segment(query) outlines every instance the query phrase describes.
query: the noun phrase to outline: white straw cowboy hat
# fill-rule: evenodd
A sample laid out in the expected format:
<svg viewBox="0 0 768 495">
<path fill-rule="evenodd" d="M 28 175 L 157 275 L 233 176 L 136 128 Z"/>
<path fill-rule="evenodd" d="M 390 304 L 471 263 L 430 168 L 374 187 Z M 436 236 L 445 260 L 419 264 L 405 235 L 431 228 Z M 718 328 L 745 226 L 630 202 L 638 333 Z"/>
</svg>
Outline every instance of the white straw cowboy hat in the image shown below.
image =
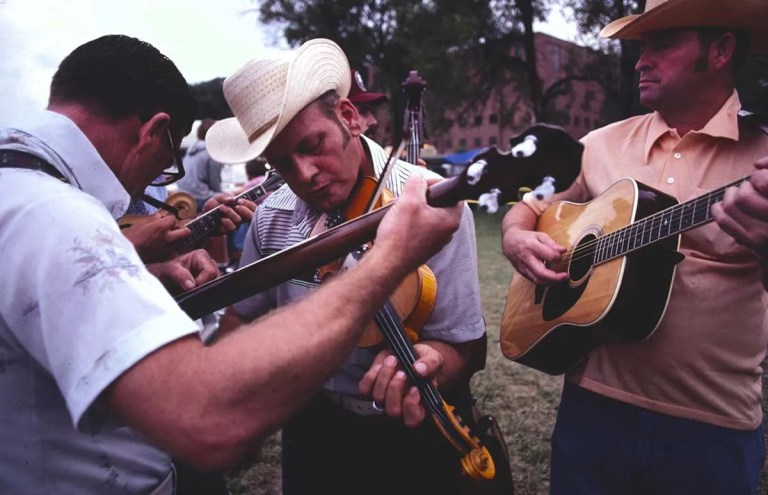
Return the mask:
<svg viewBox="0 0 768 495">
<path fill-rule="evenodd" d="M 751 52 L 768 52 L 768 0 L 647 0 L 645 10 L 642 14 L 626 16 L 610 23 L 601 30 L 600 36 L 615 39 L 634 39 L 645 33 L 663 29 L 689 27 L 712 26 L 743 29 L 751 35 Z"/>
<path fill-rule="evenodd" d="M 212 158 L 223 163 L 233 163 L 246 162 L 260 156 L 268 145 L 291 120 L 307 105 L 328 91 L 334 90 L 342 97 L 347 96 L 350 88 L 350 69 L 346 56 L 337 44 L 328 39 L 312 39 L 286 57 L 275 59 L 252 59 L 223 82 L 224 95 L 235 117 L 219 121 L 211 127 L 206 136 L 206 146 Z"/>
</svg>

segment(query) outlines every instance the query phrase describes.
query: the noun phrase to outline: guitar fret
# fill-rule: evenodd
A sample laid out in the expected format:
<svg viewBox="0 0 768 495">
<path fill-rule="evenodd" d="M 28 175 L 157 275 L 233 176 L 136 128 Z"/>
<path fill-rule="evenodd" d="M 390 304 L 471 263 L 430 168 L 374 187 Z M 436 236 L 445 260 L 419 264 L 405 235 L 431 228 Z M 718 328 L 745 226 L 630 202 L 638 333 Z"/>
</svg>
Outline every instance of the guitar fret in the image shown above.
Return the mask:
<svg viewBox="0 0 768 495">
<path fill-rule="evenodd" d="M 609 240 L 608 259 L 609 259 L 613 258 L 616 254 L 617 250 L 617 245 L 616 241 L 617 239 L 615 233 L 612 233 Z"/>
<path fill-rule="evenodd" d="M 603 261 L 603 257 L 602 252 L 604 248 L 604 237 L 598 237 L 596 241 L 595 248 L 594 264 L 598 264 Z"/>
<path fill-rule="evenodd" d="M 664 215 L 654 215 L 654 229 L 656 232 L 656 236 L 654 240 L 655 241 L 659 240 L 665 237 L 668 233 L 669 223 L 665 224 L 664 219 Z M 667 231 L 665 231 L 665 227 L 667 227 Z"/>
</svg>

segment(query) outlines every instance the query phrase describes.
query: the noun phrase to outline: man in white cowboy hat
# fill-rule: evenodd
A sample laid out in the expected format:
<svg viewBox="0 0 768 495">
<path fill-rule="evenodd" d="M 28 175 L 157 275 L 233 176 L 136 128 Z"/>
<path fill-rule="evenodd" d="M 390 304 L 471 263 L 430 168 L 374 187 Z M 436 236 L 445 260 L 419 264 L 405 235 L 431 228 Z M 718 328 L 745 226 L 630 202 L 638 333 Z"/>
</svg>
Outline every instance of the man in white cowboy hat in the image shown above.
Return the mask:
<svg viewBox="0 0 768 495">
<path fill-rule="evenodd" d="M 552 196 L 552 200 L 588 201 L 627 175 L 684 202 L 751 174 L 751 180 L 726 190 L 723 201 L 710 206 L 715 221 L 682 234 L 680 252 L 686 256 L 677 266 L 667 308 L 655 332 L 642 342 L 603 344 L 567 374 L 552 440 L 551 490 L 552 494 L 756 494 L 765 451 L 761 422 L 761 363 L 765 357 L 768 334 L 768 137 L 754 122 L 736 117 L 741 105 L 734 89 L 735 71 L 748 50 L 764 53 L 768 47 L 768 3 L 763 0 L 649 0 L 644 13 L 620 19 L 606 26 L 600 34 L 615 39 L 639 39 L 644 46 L 638 62 L 640 102 L 654 113 L 627 119 L 586 135 L 582 174 L 568 191 Z M 552 285 L 568 278 L 567 273 L 550 270 L 547 264 L 565 251 L 546 234 L 532 230 L 542 205 L 521 203 L 509 211 L 503 225 L 503 250 L 521 274 L 540 285 Z"/>
<path fill-rule="evenodd" d="M 221 470 L 241 464 L 339 365 L 342 353 L 356 343 L 361 323 L 368 320 L 403 278 L 443 245 L 459 225 L 461 208 L 433 209 L 426 205 L 426 183 L 415 181 L 378 227 L 379 241 L 360 264 L 288 311 L 270 316 L 207 347 L 200 342 L 198 326 L 181 310 L 159 280 L 168 276 L 188 288 L 215 278 L 219 271 L 201 249 L 150 272 L 115 222 L 137 195 L 170 164 L 178 161 L 180 140 L 191 128 L 196 105 L 185 79 L 171 61 L 150 44 L 124 35 L 106 35 L 79 46 L 63 60 L 52 80 L 48 109 L 30 114 L 0 132 L 0 249 L 9 263 L 0 275 L 0 492 L 6 494 L 100 494 L 107 493 L 169 495 L 174 493 L 173 455 L 205 470 Z M 413 250 L 399 252 L 395 260 L 387 254 L 405 235 L 413 240 Z M 321 328 L 310 327 L 318 319 L 330 322 Z M 30 225 L 45 225 L 43 235 Z"/>
<path fill-rule="evenodd" d="M 252 60 L 224 82 L 224 92 L 236 118 L 216 123 L 208 133 L 208 148 L 215 159 L 223 161 L 244 161 L 263 154 L 288 185 L 274 193 L 258 209 L 244 246 L 241 263 L 248 263 L 288 247 L 308 237 L 316 226 L 323 226 L 349 203 L 365 176 L 379 178 L 389 155 L 378 145 L 364 136 L 361 116 L 347 96 L 350 86 L 350 70 L 344 52 L 331 40 L 317 39 L 306 42 L 284 60 Z M 440 434 L 422 406 L 417 390 L 410 385 L 392 353 L 379 346 L 345 352 L 346 361 L 330 381 L 283 430 L 283 493 L 293 495 L 307 493 L 457 493 L 461 484 L 459 456 Z M 479 295 L 473 220 L 465 204 L 461 225 L 449 244 L 427 263 L 437 281 L 437 299 L 415 347 L 426 365 L 422 371 L 444 391 L 466 380 L 485 360 L 485 330 Z M 237 303 L 229 309 L 223 321 L 248 322 L 286 303 L 310 296 L 320 281 L 315 273 Z M 384 184 L 398 196 L 409 177 L 431 176 L 421 169 L 397 160 Z M 312 326 L 318 329 L 331 322 L 317 320 Z M 398 250 L 410 250 L 407 237 Z"/>
</svg>

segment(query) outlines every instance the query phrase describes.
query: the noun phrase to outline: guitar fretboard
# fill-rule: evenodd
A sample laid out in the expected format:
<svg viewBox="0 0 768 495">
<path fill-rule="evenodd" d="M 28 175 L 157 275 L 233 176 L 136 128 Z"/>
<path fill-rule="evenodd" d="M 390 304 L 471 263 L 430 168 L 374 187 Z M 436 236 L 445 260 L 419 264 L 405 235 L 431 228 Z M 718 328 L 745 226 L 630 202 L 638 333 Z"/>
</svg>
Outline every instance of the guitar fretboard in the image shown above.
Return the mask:
<svg viewBox="0 0 768 495">
<path fill-rule="evenodd" d="M 711 206 L 721 201 L 727 188 L 740 185 L 750 177 L 744 177 L 711 192 L 680 204 L 675 205 L 664 210 L 644 218 L 618 230 L 600 237 L 594 245 L 595 252 L 594 265 L 619 257 L 648 245 L 692 229 L 712 221 Z"/>
<path fill-rule="evenodd" d="M 175 244 L 175 248 L 180 252 L 188 251 L 194 248 L 200 242 L 209 236 L 221 226 L 223 216 L 218 206 L 185 225 L 191 230 L 191 236 L 180 240 Z M 268 177 L 260 184 L 236 196 L 234 200 L 243 199 L 251 201 L 256 201 L 269 193 L 274 191 L 284 184 L 284 179 L 279 175 L 273 174 Z"/>
</svg>

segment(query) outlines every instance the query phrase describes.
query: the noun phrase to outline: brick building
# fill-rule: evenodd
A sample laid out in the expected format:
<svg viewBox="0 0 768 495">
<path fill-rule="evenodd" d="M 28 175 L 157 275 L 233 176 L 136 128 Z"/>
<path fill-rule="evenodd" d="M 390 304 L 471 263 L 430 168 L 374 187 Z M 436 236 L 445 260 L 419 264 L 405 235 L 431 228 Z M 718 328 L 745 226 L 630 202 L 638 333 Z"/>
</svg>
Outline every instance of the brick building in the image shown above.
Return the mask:
<svg viewBox="0 0 768 495">
<path fill-rule="evenodd" d="M 514 82 L 506 87 L 494 90 L 484 102 L 461 112 L 449 111 L 447 115 L 454 123 L 447 131 L 438 133 L 430 128 L 430 141 L 440 154 L 449 154 L 483 147 L 496 146 L 503 150 L 508 149 L 509 139 L 530 126 L 534 120 L 531 105 Z M 594 81 L 572 80 L 568 90 L 553 99 L 548 106 L 550 114 L 549 122 L 562 126 L 575 138 L 580 138 L 588 132 L 604 124 L 601 116 L 605 94 L 601 86 Z M 541 33 L 535 33 L 538 70 L 543 92 L 557 81 L 573 76 L 585 76 L 590 62 L 594 62 L 597 54 L 593 50 Z M 389 110 L 386 105 L 377 114 L 380 123 L 375 138 L 380 142 L 387 142 L 392 133 Z M 521 44 L 514 48 L 513 56 L 525 57 Z M 375 71 L 369 71 L 369 77 L 375 78 Z"/>
</svg>

